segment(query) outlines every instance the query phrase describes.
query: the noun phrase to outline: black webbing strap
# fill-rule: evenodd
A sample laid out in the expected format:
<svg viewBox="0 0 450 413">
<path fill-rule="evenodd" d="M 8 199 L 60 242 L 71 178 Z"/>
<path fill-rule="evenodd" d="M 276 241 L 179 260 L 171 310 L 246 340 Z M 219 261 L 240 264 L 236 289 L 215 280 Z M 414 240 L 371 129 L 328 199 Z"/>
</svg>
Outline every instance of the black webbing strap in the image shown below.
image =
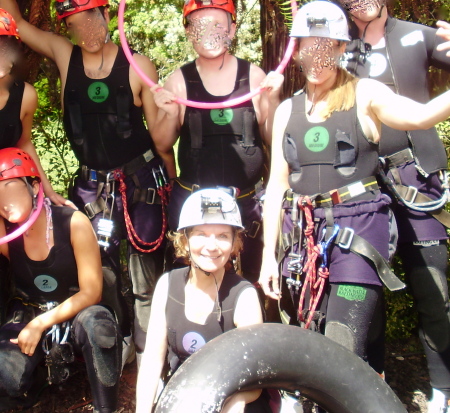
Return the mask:
<svg viewBox="0 0 450 413">
<path fill-rule="evenodd" d="M 117 133 L 122 139 L 126 139 L 130 137 L 132 133 L 132 128 L 130 120 L 130 98 L 127 89 L 122 85 L 117 88 L 116 102 L 117 114 Z"/>
<path fill-rule="evenodd" d="M 392 272 L 388 263 L 385 258 L 381 256 L 379 252 L 367 241 L 363 238 L 355 234 L 353 229 L 349 228 L 341 228 L 333 242 L 343 249 L 349 250 L 352 252 L 373 263 L 381 280 L 390 291 L 396 291 L 405 288 L 405 284 Z"/>
<path fill-rule="evenodd" d="M 68 93 L 68 97 L 67 101 L 66 110 L 68 110 L 71 125 L 72 129 L 72 135 L 74 142 L 78 145 L 83 144 L 84 138 L 82 116 L 81 107 L 79 102 L 78 93 L 76 90 L 70 90 Z"/>
<path fill-rule="evenodd" d="M 243 120 L 242 141 L 242 145 L 245 147 L 249 147 L 254 146 L 255 137 L 254 132 L 254 127 L 253 129 L 255 115 L 253 111 L 247 110 L 243 113 Z"/>
<path fill-rule="evenodd" d="M 191 149 L 201 149 L 203 141 L 202 122 L 202 117 L 200 111 L 193 111 L 189 113 L 189 127 L 191 139 Z"/>
</svg>

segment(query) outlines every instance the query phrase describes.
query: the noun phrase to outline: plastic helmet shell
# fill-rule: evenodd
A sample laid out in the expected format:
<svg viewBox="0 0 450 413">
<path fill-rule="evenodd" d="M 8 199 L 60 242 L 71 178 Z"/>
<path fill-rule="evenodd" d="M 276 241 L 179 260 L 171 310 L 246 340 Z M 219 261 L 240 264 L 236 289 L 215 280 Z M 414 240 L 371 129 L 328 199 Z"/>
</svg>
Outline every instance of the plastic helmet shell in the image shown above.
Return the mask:
<svg viewBox="0 0 450 413">
<path fill-rule="evenodd" d="M 36 177 L 40 179 L 39 171 L 34 161 L 30 155 L 24 151 L 18 148 L 7 148 L 3 149 L 0 149 L 0 181 L 14 178 L 31 177 Z"/>
<path fill-rule="evenodd" d="M 0 35 L 13 36 L 20 40 L 19 29 L 18 31 L 17 25 L 15 21 L 11 15 L 5 10 L 4 9 L 0 9 Z"/>
<path fill-rule="evenodd" d="M 232 17 L 233 22 L 237 21 L 236 20 L 236 9 L 233 0 L 185 0 L 185 4 L 183 8 L 183 23 L 186 27 L 187 21 L 186 17 L 194 11 L 206 8 L 214 8 L 223 10 L 230 13 Z"/>
<path fill-rule="evenodd" d="M 222 190 L 218 189 L 203 189 L 193 193 L 188 197 L 184 203 L 180 213 L 178 231 L 190 227 L 207 224 L 224 224 L 243 229 L 240 212 L 235 198 Z"/>
<path fill-rule="evenodd" d="M 108 0 L 56 0 L 55 5 L 58 19 L 63 19 L 69 16 L 80 12 L 98 7 L 104 6 L 108 6 Z"/>
<path fill-rule="evenodd" d="M 345 41 L 350 41 L 348 30 L 348 25 L 346 17 L 342 9 L 335 4 L 325 1 L 313 1 L 302 6 L 297 13 L 294 19 L 290 35 L 292 37 L 321 37 Z"/>
</svg>

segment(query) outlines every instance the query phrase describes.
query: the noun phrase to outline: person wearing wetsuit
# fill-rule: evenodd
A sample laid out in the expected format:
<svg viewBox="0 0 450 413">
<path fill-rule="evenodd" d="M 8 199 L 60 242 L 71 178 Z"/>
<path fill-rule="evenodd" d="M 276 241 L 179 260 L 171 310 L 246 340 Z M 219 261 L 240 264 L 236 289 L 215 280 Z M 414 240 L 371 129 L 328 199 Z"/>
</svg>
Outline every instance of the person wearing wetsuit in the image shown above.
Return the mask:
<svg viewBox="0 0 450 413">
<path fill-rule="evenodd" d="M 111 413 L 116 410 L 121 367 L 122 343 L 121 335 L 113 314 L 108 308 L 98 305 L 102 294 L 102 275 L 100 255 L 96 238 L 89 221 L 83 214 L 69 207 L 51 206 L 49 201 L 44 201 L 44 206 L 39 212 L 35 212 L 41 205 L 38 199 L 40 177 L 35 163 L 27 153 L 17 148 L 0 149 L 0 216 L 0 235 L 3 239 L 6 235 L 14 237 L 0 246 L 0 253 L 9 259 L 14 290 L 8 306 L 6 322 L 0 329 L 0 410 L 32 406 L 49 372 L 49 383 L 61 383 L 69 377 L 69 365 L 76 355 L 84 357 L 92 393 L 94 408 L 96 412 Z M 17 234 L 18 227 L 33 219 L 36 213 L 37 217 L 23 234 Z"/>
<path fill-rule="evenodd" d="M 184 203 L 179 220 L 178 231 L 171 236 L 175 246 L 176 255 L 187 263 L 188 267 L 175 269 L 163 275 L 158 282 L 152 308 L 148 332 L 153 339 L 147 343 L 138 377 L 136 410 L 138 413 L 150 411 L 155 400 L 158 384 L 166 356 L 172 373 L 192 354 L 213 338 L 229 330 L 262 322 L 261 306 L 255 287 L 236 273 L 232 262 L 236 257 L 242 245 L 241 233 L 243 228 L 239 211 L 235 198 L 220 189 L 203 189 L 192 194 Z M 260 390 L 237 392 L 226 400 L 222 412 L 234 411 L 239 406 L 247 412 L 270 412 L 268 393 Z"/>
<path fill-rule="evenodd" d="M 153 96 L 146 84 L 130 66 L 124 57 L 123 51 L 111 41 L 108 31 L 109 16 L 107 0 L 89 0 L 82 3 L 70 0 L 56 1 L 55 5 L 58 18 L 62 19 L 74 41 L 75 45 L 66 38 L 38 29 L 23 19 L 14 0 L 1 0 L 1 5 L 13 15 L 18 25 L 22 39 L 33 50 L 55 61 L 60 73 L 65 130 L 75 155 L 80 163 L 71 197 L 76 205 L 91 218 L 101 246 L 105 281 L 104 296 L 105 303 L 114 308 L 127 342 L 130 341 L 131 327 L 126 303 L 122 295 L 121 280 L 122 267 L 119 261 L 119 243 L 126 237 L 128 241 L 127 262 L 134 295 L 134 341 L 139 355 L 144 347 L 151 299 L 157 278 L 162 274 L 164 255 L 164 229 L 162 203 L 166 203 L 165 193 L 159 185 L 164 183 L 163 164 L 152 143 L 158 135 L 156 120 L 157 108 L 153 100 Z M 135 53 L 134 59 L 146 75 L 157 82 L 156 69 L 149 59 Z M 143 115 L 148 128 L 144 126 Z"/>
<path fill-rule="evenodd" d="M 401 131 L 383 126 L 380 151 L 388 184 L 385 190 L 393 195 L 397 202 L 393 209 L 398 227 L 398 254 L 401 259 L 407 282 L 416 304 L 419 316 L 419 335 L 425 350 L 433 394 L 433 398 L 428 407 L 430 413 L 441 412 L 441 407 L 448 404 L 450 397 L 450 320 L 447 278 L 448 262 L 446 227 L 450 227 L 450 217 L 443 209 L 448 196 L 447 159 L 445 148 L 434 127 L 427 130 Z M 358 1 L 340 1 L 351 15 L 354 40 L 348 46 L 344 61 L 347 69 L 357 77 L 375 79 L 389 86 L 394 92 L 423 103 L 430 100 L 428 70 L 430 66 L 450 71 L 450 58 L 440 45 L 445 41 L 435 34 L 437 29 L 414 23 L 400 20 L 389 16 L 384 1 L 374 1 L 362 3 Z"/>
<path fill-rule="evenodd" d="M 191 0 L 184 5 L 183 16 L 187 36 L 198 55 L 196 59 L 177 70 L 170 76 L 162 89 L 157 84 L 152 89 L 159 109 L 158 117 L 165 126 L 166 138 L 158 140 L 157 147 L 163 157 L 170 176 L 174 179 L 169 208 L 169 227 L 176 229 L 181 207 L 187 197 L 198 188 L 219 187 L 232 187 L 236 189 L 238 201 L 247 233 L 244 242 L 244 249 L 240 259 L 243 276 L 254 283 L 258 279 L 262 250 L 261 207 L 259 198 L 262 194 L 262 181 L 264 170 L 264 145 L 270 145 L 271 117 L 279 101 L 279 86 L 273 85 L 252 99 L 232 107 L 213 109 L 199 109 L 174 103 L 175 96 L 199 102 L 214 103 L 225 102 L 245 95 L 259 86 L 266 76 L 257 66 L 229 54 L 228 49 L 235 32 L 236 10 L 231 0 L 220 3 L 207 3 Z M 177 176 L 172 148 L 179 137 L 178 156 L 179 175 Z"/>
<path fill-rule="evenodd" d="M 368 343 L 380 324 L 378 320 L 382 314 L 382 283 L 392 290 L 403 288 L 404 284 L 390 271 L 388 263 L 392 225 L 388 197 L 380 191 L 376 178 L 378 151 L 382 123 L 398 129 L 425 129 L 447 117 L 450 107 L 447 92 L 425 105 L 394 94 L 387 86 L 371 79 L 357 79 L 338 65 L 349 39 L 347 21 L 344 13 L 337 5 L 323 1 L 314 1 L 303 6 L 296 15 L 290 36 L 297 38 L 293 58 L 302 68 L 307 83 L 303 92 L 283 102 L 275 113 L 271 168 L 264 209 L 264 243 L 263 264 L 259 281 L 268 297 L 280 299 L 279 262 L 283 269 L 283 283 L 282 306 L 287 301 L 287 321 L 321 329 L 321 313 L 325 313 L 324 334 L 366 359 Z M 278 221 L 282 210 L 284 218 L 283 228 Z"/>
</svg>

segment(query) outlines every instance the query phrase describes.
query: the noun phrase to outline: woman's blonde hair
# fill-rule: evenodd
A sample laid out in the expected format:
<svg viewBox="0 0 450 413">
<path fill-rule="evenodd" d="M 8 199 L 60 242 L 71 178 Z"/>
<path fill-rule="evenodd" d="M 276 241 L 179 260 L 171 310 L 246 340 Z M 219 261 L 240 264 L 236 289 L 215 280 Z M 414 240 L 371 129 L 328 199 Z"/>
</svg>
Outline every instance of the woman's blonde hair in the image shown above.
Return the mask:
<svg viewBox="0 0 450 413">
<path fill-rule="evenodd" d="M 186 247 L 187 245 L 189 236 L 192 231 L 193 227 L 189 227 L 181 231 L 177 232 L 172 231 L 167 234 L 168 239 L 173 243 L 176 258 L 180 258 L 186 265 L 190 265 L 191 261 L 189 252 Z M 233 266 L 232 260 L 234 260 L 243 249 L 243 243 L 242 236 L 243 230 L 232 226 L 233 236 L 233 244 L 229 262 L 226 264 L 225 268 L 228 272 Z"/>
</svg>

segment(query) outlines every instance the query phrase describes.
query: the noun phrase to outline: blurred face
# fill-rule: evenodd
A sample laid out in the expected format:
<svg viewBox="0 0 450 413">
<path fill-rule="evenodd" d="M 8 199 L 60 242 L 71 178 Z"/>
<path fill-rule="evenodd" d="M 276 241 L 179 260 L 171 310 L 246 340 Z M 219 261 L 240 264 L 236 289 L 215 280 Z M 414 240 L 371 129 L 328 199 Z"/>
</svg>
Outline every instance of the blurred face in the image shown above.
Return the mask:
<svg viewBox="0 0 450 413">
<path fill-rule="evenodd" d="M 211 8 L 196 10 L 188 16 L 188 25 L 186 29 L 186 33 L 188 38 L 192 43 L 195 49 L 199 54 L 204 51 L 208 52 L 213 55 L 220 55 L 228 49 L 235 31 L 235 23 L 230 25 L 228 13 L 223 10 Z"/>
<path fill-rule="evenodd" d="M 108 28 L 105 18 L 97 7 L 94 9 L 88 10 L 71 15 L 66 18 L 66 23 L 68 31 L 73 41 L 79 46 L 85 50 L 91 52 L 95 52 L 101 49 L 107 40 Z"/>
<path fill-rule="evenodd" d="M 316 83 L 328 79 L 331 73 L 336 71 L 341 53 L 337 40 L 319 37 L 308 37 L 306 38 L 300 38 L 298 48 L 298 53 L 295 58 L 295 60 L 301 67 L 308 81 Z"/>
<path fill-rule="evenodd" d="M 340 4 L 353 16 L 360 20 L 368 22 L 376 18 L 379 14 L 382 7 L 385 3 L 385 0 L 340 0 Z"/>
<path fill-rule="evenodd" d="M 8 38 L 7 36 L 0 36 L 0 79 L 4 78 L 10 74 L 14 63 L 18 61 L 19 55 L 17 47 L 11 47 L 13 42 L 18 42 L 18 40 Z"/>
<path fill-rule="evenodd" d="M 20 178 L 7 179 L 9 180 L 0 181 L 0 216 L 12 223 L 20 223 L 28 219 L 31 213 L 33 205 L 32 197 L 29 191 L 27 184 Z"/>
<path fill-rule="evenodd" d="M 223 269 L 230 258 L 233 248 L 233 243 L 234 239 L 232 227 L 224 224 L 203 224 L 205 225 L 194 226 L 189 235 L 187 249 L 190 253 L 191 261 L 199 266 L 203 270 L 209 272 L 215 272 Z"/>
</svg>

